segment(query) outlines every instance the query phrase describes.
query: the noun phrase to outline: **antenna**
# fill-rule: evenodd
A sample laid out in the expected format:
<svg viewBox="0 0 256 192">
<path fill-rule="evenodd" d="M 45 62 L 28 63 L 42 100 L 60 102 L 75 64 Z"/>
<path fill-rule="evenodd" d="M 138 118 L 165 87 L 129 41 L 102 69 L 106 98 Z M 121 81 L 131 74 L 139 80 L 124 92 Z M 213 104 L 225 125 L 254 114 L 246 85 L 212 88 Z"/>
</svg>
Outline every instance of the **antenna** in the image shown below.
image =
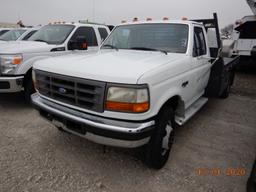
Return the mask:
<svg viewBox="0 0 256 192">
<path fill-rule="evenodd" d="M 95 21 L 95 11 L 96 7 L 95 9 L 96 0 L 93 0 L 93 19 L 92 19 L 94 23 Z"/>
</svg>

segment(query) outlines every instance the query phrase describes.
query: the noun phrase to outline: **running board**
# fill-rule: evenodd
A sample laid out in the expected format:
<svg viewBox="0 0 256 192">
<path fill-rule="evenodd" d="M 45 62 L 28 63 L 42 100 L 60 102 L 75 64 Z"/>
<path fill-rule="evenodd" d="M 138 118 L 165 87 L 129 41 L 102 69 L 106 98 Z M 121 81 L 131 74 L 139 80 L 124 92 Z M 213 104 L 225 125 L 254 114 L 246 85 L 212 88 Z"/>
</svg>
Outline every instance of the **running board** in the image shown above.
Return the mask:
<svg viewBox="0 0 256 192">
<path fill-rule="evenodd" d="M 187 109 L 185 113 L 185 117 L 184 118 L 182 117 L 177 116 L 175 117 L 175 121 L 178 125 L 182 125 L 186 123 L 195 113 L 199 111 L 208 100 L 208 98 L 202 97 L 200 98 Z"/>
</svg>

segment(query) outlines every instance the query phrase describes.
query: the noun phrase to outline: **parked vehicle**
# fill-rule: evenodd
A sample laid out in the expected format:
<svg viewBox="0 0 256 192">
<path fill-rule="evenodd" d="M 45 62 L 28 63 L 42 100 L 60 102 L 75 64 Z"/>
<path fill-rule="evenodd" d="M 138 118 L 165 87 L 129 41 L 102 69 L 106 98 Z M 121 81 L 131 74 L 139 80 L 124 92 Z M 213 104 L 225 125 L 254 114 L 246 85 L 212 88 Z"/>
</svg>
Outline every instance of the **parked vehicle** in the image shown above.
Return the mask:
<svg viewBox="0 0 256 192">
<path fill-rule="evenodd" d="M 34 91 L 31 72 L 33 63 L 38 60 L 45 58 L 67 54 L 71 53 L 75 50 L 84 50 L 88 47 L 89 50 L 97 50 L 103 39 L 105 39 L 109 33 L 108 27 L 103 25 L 89 24 L 72 23 L 68 24 L 61 24 L 47 25 L 43 27 L 34 34 L 26 41 L 19 41 L 5 44 L 1 44 L 0 49 L 0 93 L 19 92 L 24 90 L 26 99 L 29 100 L 31 95 Z M 85 39 L 88 44 L 85 44 Z"/>
<path fill-rule="evenodd" d="M 193 21 L 152 21 L 125 23 L 115 27 L 109 36 L 104 42 L 98 53 L 88 56 L 68 56 L 38 61 L 33 68 L 33 77 L 37 92 L 32 95 L 32 101 L 42 116 L 51 122 L 58 128 L 100 144 L 121 147 L 134 148 L 146 145 L 145 153 L 147 165 L 160 169 L 167 161 L 173 142 L 176 125 L 182 125 L 190 119 L 207 101 L 209 97 L 227 97 L 232 83 L 234 65 L 238 62 L 238 58 L 223 58 L 220 53 L 221 45 L 217 17 L 214 13 L 214 19 L 209 19 Z M 211 40 L 215 46 L 211 47 L 207 39 L 207 33 L 210 29 L 215 31 L 215 39 Z"/>
<path fill-rule="evenodd" d="M 231 38 L 237 42 L 234 45 L 234 54 L 237 55 L 243 56 L 244 59 L 251 59 L 256 56 L 256 0 L 246 0 L 252 11 L 254 15 L 248 16 L 246 16 L 239 21 L 235 27 L 235 30 L 234 30 Z"/>
<path fill-rule="evenodd" d="M 18 29 L 14 29 L 10 30 L 2 35 L 1 37 L 0 35 L 0 44 L 2 43 L 6 43 L 10 41 L 16 41 L 27 40 L 37 31 L 39 30 L 36 28 L 20 28 Z"/>
</svg>

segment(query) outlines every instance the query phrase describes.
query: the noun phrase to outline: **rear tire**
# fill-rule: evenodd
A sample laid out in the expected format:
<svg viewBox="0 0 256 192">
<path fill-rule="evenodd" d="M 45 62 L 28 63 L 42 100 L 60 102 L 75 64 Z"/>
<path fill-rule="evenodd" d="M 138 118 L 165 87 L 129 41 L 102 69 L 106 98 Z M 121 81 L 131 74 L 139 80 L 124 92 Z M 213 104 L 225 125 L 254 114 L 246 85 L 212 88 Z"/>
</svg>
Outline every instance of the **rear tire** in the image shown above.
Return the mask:
<svg viewBox="0 0 256 192">
<path fill-rule="evenodd" d="M 146 149 L 146 157 L 145 161 L 146 165 L 153 168 L 158 169 L 162 168 L 166 163 L 168 159 L 170 151 L 171 150 L 174 139 L 174 113 L 172 109 L 173 108 L 167 108 L 170 106 L 165 106 L 159 113 L 156 119 L 156 126 L 155 130 L 152 135 L 149 143 Z"/>
<path fill-rule="evenodd" d="M 225 89 L 220 96 L 221 99 L 225 99 L 229 97 L 230 92 L 232 83 L 232 79 L 233 77 L 232 76 L 232 72 L 230 72 L 228 73 L 229 77 L 228 75 L 228 80 L 227 85 Z"/>
</svg>

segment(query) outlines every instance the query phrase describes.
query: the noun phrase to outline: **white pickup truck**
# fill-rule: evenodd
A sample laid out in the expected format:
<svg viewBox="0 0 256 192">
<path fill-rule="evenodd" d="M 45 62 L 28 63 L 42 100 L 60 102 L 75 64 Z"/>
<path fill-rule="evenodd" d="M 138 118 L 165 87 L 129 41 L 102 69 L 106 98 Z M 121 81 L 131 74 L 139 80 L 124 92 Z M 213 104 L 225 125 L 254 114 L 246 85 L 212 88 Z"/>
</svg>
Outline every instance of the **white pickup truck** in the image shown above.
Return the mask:
<svg viewBox="0 0 256 192">
<path fill-rule="evenodd" d="M 110 32 L 107 26 L 103 25 L 95 24 L 67 23 L 63 24 L 57 24 L 47 25 L 43 27 L 35 33 L 26 41 L 11 42 L 3 44 L 0 44 L 0 93 L 19 92 L 24 89 L 25 97 L 28 101 L 34 90 L 31 76 L 32 66 L 35 61 L 45 58 L 72 53 L 76 50 L 84 50 L 88 47 L 89 50 L 97 50 L 102 41 L 107 37 Z M 85 47 L 84 42 L 88 42 Z"/>
<path fill-rule="evenodd" d="M 197 21 L 151 21 L 127 23 L 117 26 L 103 43 L 98 53 L 90 55 L 68 56 L 43 60 L 36 62 L 33 68 L 33 78 L 37 92 L 31 96 L 33 103 L 43 117 L 50 121 L 61 130 L 69 132 L 101 144 L 122 147 L 133 148 L 146 145 L 146 163 L 155 168 L 161 168 L 167 161 L 172 144 L 176 125 L 182 125 L 208 101 L 207 97 L 227 97 L 232 81 L 233 66 L 237 61 L 236 57 L 223 59 L 220 54 L 221 45 L 217 23 L 217 15 L 215 18 Z M 215 42 L 215 47 L 209 47 L 206 30 L 211 28 L 216 29 Z"/>
</svg>

